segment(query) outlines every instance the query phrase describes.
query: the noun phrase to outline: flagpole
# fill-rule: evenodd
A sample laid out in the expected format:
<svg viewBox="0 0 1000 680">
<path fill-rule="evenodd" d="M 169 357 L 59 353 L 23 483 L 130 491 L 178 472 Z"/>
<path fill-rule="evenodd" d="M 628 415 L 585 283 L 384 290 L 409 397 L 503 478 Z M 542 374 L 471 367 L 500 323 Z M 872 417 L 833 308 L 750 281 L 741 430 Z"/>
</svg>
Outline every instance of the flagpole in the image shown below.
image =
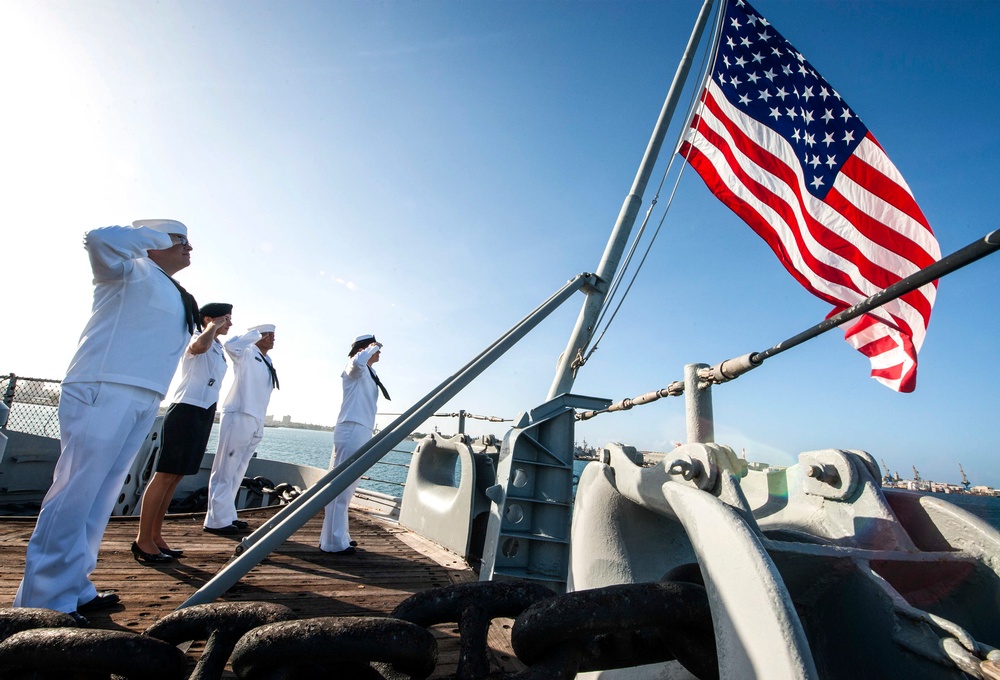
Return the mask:
<svg viewBox="0 0 1000 680">
<path fill-rule="evenodd" d="M 575 379 L 578 359 L 586 348 L 593 336 L 601 310 L 605 303 L 610 283 L 614 277 L 622 254 L 629 237 L 641 204 L 643 195 L 673 115 L 711 11 L 714 0 L 704 0 L 703 4 L 665 101 L 631 189 L 624 202 L 596 272 L 598 284 L 585 290 L 587 297 L 565 350 L 560 357 L 556 373 L 548 395 L 549 400 L 571 391 Z"/>
<path fill-rule="evenodd" d="M 997 230 L 903 279 L 859 303 L 832 316 L 804 331 L 761 352 L 755 352 L 736 358 L 727 360 L 705 371 L 718 383 L 731 380 L 759 366 L 767 359 L 798 345 L 840 325 L 964 267 L 1000 249 L 1000 230 Z"/>
</svg>

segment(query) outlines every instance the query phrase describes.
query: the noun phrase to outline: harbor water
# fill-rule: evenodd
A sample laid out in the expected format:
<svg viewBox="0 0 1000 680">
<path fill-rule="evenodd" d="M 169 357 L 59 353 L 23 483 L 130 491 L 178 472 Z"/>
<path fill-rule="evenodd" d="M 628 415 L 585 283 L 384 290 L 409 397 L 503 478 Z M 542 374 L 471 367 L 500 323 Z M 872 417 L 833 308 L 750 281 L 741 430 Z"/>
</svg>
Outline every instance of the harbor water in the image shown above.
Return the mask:
<svg viewBox="0 0 1000 680">
<path fill-rule="evenodd" d="M 311 466 L 323 469 L 328 469 L 333 443 L 333 431 L 300 429 L 281 427 L 267 427 L 256 454 L 262 458 Z M 418 442 L 406 440 L 397 445 L 394 450 L 369 470 L 358 485 L 363 488 L 395 496 L 401 496 L 412 453 Z M 960 507 L 988 522 L 992 526 L 1000 529 L 1000 497 L 980 496 L 964 494 L 933 494 Z M 214 425 L 207 451 L 215 452 L 218 440 L 218 425 Z M 578 477 L 588 462 L 577 460 L 574 464 L 574 474 Z"/>
<path fill-rule="evenodd" d="M 264 434 L 256 454 L 260 458 L 315 467 L 324 470 L 328 469 L 333 445 L 333 431 L 277 427 L 265 427 Z M 401 496 L 413 450 L 417 447 L 416 442 L 407 440 L 402 442 L 364 475 L 358 486 L 366 489 L 394 496 Z M 206 450 L 213 453 L 217 448 L 219 425 L 215 423 Z"/>
</svg>

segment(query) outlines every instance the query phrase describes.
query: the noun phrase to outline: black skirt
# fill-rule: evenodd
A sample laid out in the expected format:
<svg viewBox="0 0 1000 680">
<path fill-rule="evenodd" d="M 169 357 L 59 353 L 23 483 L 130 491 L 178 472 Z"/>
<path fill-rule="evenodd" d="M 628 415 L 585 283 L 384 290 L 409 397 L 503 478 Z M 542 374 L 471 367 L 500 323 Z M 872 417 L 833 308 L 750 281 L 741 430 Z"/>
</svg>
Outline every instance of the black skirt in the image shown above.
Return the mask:
<svg viewBox="0 0 1000 680">
<path fill-rule="evenodd" d="M 170 474 L 191 475 L 198 472 L 210 436 L 216 410 L 216 403 L 207 409 L 185 403 L 175 403 L 168 406 L 163 423 L 160 455 L 157 464 L 156 471 Z"/>
</svg>

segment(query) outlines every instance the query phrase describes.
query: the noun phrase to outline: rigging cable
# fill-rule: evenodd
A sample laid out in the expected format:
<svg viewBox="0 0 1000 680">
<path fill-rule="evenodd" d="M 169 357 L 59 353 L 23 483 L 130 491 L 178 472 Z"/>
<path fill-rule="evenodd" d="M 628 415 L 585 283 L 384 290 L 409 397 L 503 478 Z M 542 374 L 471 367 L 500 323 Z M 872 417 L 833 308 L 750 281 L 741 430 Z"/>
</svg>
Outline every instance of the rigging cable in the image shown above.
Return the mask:
<svg viewBox="0 0 1000 680">
<path fill-rule="evenodd" d="M 478 415 L 466 412 L 463 416 L 468 419 L 481 420 L 491 422 L 512 422 L 514 419 L 497 416 Z M 454 413 L 436 413 L 431 416 L 433 418 L 450 418 L 461 417 L 463 414 L 456 412 Z M 396 417 L 403 414 L 397 413 L 392 413 L 378 412 L 377 415 L 384 416 L 389 416 Z"/>
<path fill-rule="evenodd" d="M 766 359 L 812 339 L 861 315 L 867 313 L 924 285 L 928 284 L 1000 250 L 1000 230 L 995 230 L 982 238 L 885 288 L 862 301 L 787 339 L 763 351 L 749 353 L 723 361 L 711 367 L 698 369 L 698 376 L 705 386 L 722 384 L 735 379 L 763 364 Z M 634 398 L 626 398 L 603 409 L 577 413 L 576 420 L 586 420 L 603 413 L 626 410 L 669 396 L 682 396 L 686 384 L 682 381 L 675 381 L 666 388 L 649 392 Z"/>
<path fill-rule="evenodd" d="M 708 75 L 709 48 L 703 52 L 701 70 L 702 76 L 698 85 L 693 90 L 680 132 L 669 161 L 641 225 L 634 238 L 620 268 L 610 284 L 606 299 L 595 325 L 595 329 L 604 325 L 594 340 L 583 347 L 572 365 L 574 370 L 584 365 L 598 348 L 600 342 L 610 327 L 636 280 L 663 226 L 678 189 L 681 178 L 687 164 L 682 162 L 663 213 L 641 259 L 619 299 L 615 300 L 622 282 L 631 265 L 632 259 L 644 234 L 675 160 L 678 156 L 677 151 L 696 109 L 699 105 L 701 93 Z M 722 17 L 721 13 L 717 15 L 713 35 L 717 34 Z M 610 317 L 605 324 L 604 319 L 610 309 L 615 301 Z M 716 45 L 714 38 L 708 45 Z"/>
</svg>

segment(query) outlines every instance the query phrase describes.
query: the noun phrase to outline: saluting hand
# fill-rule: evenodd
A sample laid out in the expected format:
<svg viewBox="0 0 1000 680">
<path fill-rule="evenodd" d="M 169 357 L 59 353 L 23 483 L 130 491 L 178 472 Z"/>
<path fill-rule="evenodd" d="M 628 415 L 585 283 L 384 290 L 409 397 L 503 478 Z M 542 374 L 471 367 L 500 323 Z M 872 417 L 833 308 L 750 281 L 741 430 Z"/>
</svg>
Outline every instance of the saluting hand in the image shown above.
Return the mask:
<svg viewBox="0 0 1000 680">
<path fill-rule="evenodd" d="M 208 333 L 212 333 L 212 337 L 216 338 L 220 335 L 226 335 L 229 329 L 232 325 L 230 314 L 218 317 L 214 317 L 210 319 L 209 323 L 206 327 L 204 332 Z"/>
</svg>

